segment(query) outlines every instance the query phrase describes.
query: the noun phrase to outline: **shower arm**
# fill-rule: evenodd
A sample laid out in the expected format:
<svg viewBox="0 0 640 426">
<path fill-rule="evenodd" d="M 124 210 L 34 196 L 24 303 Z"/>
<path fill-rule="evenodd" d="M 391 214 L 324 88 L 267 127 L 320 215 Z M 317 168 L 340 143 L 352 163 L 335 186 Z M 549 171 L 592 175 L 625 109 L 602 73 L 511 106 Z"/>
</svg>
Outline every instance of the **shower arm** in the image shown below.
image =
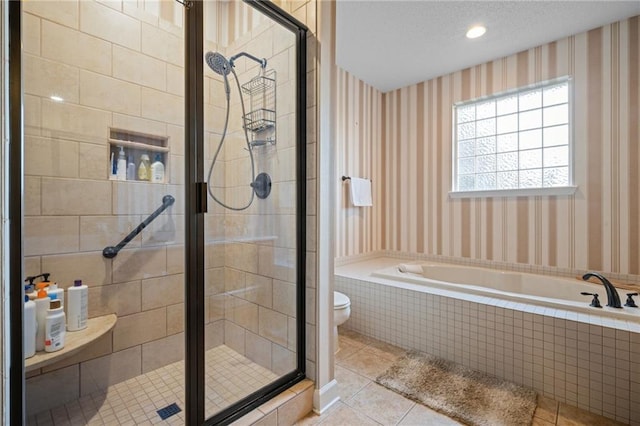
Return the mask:
<svg viewBox="0 0 640 426">
<path fill-rule="evenodd" d="M 235 60 L 242 56 L 245 56 L 251 59 L 260 64 L 261 68 L 266 68 L 267 62 L 266 58 L 260 59 L 248 53 L 244 52 L 241 52 L 237 54 L 230 57 L 229 62 L 230 66 L 234 66 L 234 64 Z"/>
<path fill-rule="evenodd" d="M 158 216 L 175 202 L 175 198 L 170 195 L 165 195 L 162 200 L 162 205 L 141 223 L 119 243 L 115 246 L 108 246 L 103 249 L 103 256 L 106 258 L 114 258 L 122 248 L 123 248 L 132 240 Z"/>
</svg>

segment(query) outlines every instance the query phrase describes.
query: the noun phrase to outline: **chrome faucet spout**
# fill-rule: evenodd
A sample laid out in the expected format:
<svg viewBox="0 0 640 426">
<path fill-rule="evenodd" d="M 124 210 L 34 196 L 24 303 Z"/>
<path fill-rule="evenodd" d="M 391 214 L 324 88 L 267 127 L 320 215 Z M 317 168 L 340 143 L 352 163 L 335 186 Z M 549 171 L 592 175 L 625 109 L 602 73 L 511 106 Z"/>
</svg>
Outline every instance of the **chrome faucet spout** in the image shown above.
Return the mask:
<svg viewBox="0 0 640 426">
<path fill-rule="evenodd" d="M 597 278 L 604 285 L 607 295 L 608 301 L 606 306 L 616 308 L 622 308 L 619 296 L 615 288 L 607 278 L 600 274 L 591 272 L 583 275 L 582 279 L 586 281 L 593 277 Z"/>
</svg>

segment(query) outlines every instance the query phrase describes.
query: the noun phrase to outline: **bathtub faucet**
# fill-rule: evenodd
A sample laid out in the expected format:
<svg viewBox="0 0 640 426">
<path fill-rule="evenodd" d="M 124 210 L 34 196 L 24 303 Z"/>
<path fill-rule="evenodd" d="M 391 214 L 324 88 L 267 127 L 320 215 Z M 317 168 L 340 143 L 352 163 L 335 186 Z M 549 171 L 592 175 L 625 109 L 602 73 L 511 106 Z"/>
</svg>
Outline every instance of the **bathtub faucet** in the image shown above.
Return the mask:
<svg viewBox="0 0 640 426">
<path fill-rule="evenodd" d="M 590 272 L 583 275 L 582 279 L 586 281 L 590 279 L 588 278 L 594 277 L 601 281 L 604 286 L 606 290 L 608 301 L 606 306 L 617 308 L 622 308 L 619 296 L 616 289 L 610 282 L 610 281 L 600 274 Z"/>
</svg>

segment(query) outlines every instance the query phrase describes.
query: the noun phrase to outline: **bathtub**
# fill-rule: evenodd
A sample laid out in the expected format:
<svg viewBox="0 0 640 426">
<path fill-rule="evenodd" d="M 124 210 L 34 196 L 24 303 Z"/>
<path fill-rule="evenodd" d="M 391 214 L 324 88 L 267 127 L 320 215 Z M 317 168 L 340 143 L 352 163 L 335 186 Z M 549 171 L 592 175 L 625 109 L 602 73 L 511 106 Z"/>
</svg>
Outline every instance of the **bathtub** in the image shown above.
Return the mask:
<svg viewBox="0 0 640 426">
<path fill-rule="evenodd" d="M 589 306 L 591 297 L 579 295 L 581 291 L 598 292 L 602 304 L 606 305 L 606 293 L 603 286 L 575 279 L 455 265 L 425 259 L 412 264 L 420 265 L 419 274 L 398 272 L 398 265 L 407 262 L 407 258 L 381 256 L 338 265 L 335 271 L 335 289 L 349 296 L 351 300 L 351 317 L 342 327 L 402 348 L 422 351 L 534 389 L 541 395 L 635 426 L 640 426 L 640 406 L 637 402 L 637 391 L 640 387 L 640 308 L 594 308 Z M 619 289 L 618 293 L 624 304 L 627 291 Z"/>
<path fill-rule="evenodd" d="M 607 307 L 607 295 L 603 285 L 590 283 L 581 280 L 517 272 L 496 270 L 484 268 L 432 263 L 420 263 L 418 264 L 400 264 L 373 271 L 370 276 L 398 282 L 422 286 L 426 289 L 439 289 L 493 299 L 495 305 L 498 300 L 514 302 L 548 308 L 562 309 L 571 312 L 580 313 L 640 323 L 640 308 L 624 307 L 620 309 Z M 581 295 L 580 292 L 597 293 L 603 308 L 589 307 L 592 297 Z M 626 294 L 631 290 L 617 289 L 622 305 L 626 300 Z M 413 272 L 400 272 L 399 265 L 410 267 Z M 416 273 L 421 269 L 423 273 Z"/>
</svg>

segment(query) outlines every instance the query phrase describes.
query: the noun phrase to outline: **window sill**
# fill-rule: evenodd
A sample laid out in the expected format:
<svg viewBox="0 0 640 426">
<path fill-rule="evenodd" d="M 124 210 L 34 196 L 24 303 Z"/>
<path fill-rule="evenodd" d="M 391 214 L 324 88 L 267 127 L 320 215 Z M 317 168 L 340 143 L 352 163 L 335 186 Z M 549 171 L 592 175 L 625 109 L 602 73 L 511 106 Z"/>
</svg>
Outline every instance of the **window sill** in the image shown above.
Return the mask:
<svg viewBox="0 0 640 426">
<path fill-rule="evenodd" d="M 502 197 L 519 197 L 542 196 L 562 196 L 573 195 L 577 190 L 578 186 L 567 186 L 563 187 L 535 188 L 499 190 L 471 191 L 453 191 L 449 192 L 449 198 L 455 199 L 462 198 L 479 198 Z"/>
</svg>

